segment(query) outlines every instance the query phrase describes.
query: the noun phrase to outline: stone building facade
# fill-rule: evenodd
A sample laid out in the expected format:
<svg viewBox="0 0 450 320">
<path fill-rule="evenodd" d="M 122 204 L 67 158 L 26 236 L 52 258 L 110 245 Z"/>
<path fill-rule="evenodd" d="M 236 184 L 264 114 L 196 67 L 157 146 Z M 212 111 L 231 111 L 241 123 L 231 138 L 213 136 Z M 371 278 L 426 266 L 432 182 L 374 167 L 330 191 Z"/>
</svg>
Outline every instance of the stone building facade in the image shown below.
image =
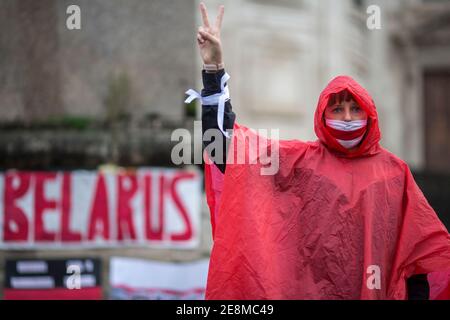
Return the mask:
<svg viewBox="0 0 450 320">
<path fill-rule="evenodd" d="M 424 121 L 427 105 L 424 100 L 425 74 L 430 69 L 448 72 L 450 60 L 449 41 L 449 22 L 450 1 L 432 1 L 410 0 L 392 1 L 378 0 L 374 1 L 288 0 L 274 2 L 263 0 L 238 0 L 226 4 L 226 10 L 223 26 L 223 39 L 227 69 L 231 77 L 230 86 L 232 101 L 240 122 L 255 128 L 279 128 L 281 137 L 291 139 L 316 140 L 313 128 L 313 115 L 320 92 L 333 77 L 344 74 L 352 76 L 370 92 L 377 106 L 382 134 L 382 145 L 408 162 L 412 168 L 419 170 L 434 169 L 433 156 L 427 155 L 426 138 L 433 129 L 426 127 Z M 376 5 L 380 10 L 381 28 L 372 30 L 367 27 L 367 20 L 372 14 L 366 10 L 371 5 Z M 440 146 L 446 150 L 446 159 L 450 158 L 450 142 L 446 138 L 449 133 L 443 129 L 434 135 L 434 141 L 439 137 L 445 140 Z M 205 3 L 214 10 L 221 1 L 212 0 Z M 450 172 L 450 165 L 441 164 L 437 170 Z M 449 126 L 450 118 L 446 116 L 444 128 Z"/>
</svg>

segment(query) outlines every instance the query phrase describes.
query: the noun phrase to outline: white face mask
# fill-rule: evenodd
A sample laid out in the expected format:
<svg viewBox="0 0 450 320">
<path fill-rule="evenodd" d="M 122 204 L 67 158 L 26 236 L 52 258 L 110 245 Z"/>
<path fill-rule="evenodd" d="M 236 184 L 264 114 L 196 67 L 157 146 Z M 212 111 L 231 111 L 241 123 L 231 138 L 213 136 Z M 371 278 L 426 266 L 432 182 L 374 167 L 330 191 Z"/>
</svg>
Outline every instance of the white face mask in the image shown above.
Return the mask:
<svg viewBox="0 0 450 320">
<path fill-rule="evenodd" d="M 351 140 L 344 140 L 336 139 L 342 146 L 348 149 L 350 149 L 354 147 L 359 144 L 362 139 L 364 135 L 364 134 L 359 137 L 355 139 Z"/>
<path fill-rule="evenodd" d="M 340 120 L 325 119 L 327 126 L 328 126 L 336 130 L 349 132 L 361 129 L 367 125 L 367 120 L 342 121 Z M 350 149 L 354 147 L 359 144 L 363 137 L 365 133 L 351 140 L 336 139 L 344 148 Z"/>
<path fill-rule="evenodd" d="M 367 120 L 362 120 L 346 121 L 327 119 L 325 119 L 328 126 L 334 129 L 342 131 L 352 131 L 357 130 L 367 125 Z"/>
</svg>

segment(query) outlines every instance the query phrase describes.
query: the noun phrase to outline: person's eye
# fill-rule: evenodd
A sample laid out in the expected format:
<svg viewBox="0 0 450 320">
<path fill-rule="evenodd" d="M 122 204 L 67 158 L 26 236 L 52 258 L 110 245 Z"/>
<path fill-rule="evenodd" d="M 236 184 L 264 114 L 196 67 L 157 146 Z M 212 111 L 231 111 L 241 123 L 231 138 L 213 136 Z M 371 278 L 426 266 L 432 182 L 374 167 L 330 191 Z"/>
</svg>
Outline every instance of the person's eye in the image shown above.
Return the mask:
<svg viewBox="0 0 450 320">
<path fill-rule="evenodd" d="M 331 111 L 334 113 L 338 113 L 342 111 L 342 106 L 341 108 L 340 106 L 335 108 Z"/>
<path fill-rule="evenodd" d="M 361 108 L 356 106 L 354 106 L 353 108 L 352 106 L 352 111 L 355 112 L 360 112 L 361 110 Z"/>
</svg>

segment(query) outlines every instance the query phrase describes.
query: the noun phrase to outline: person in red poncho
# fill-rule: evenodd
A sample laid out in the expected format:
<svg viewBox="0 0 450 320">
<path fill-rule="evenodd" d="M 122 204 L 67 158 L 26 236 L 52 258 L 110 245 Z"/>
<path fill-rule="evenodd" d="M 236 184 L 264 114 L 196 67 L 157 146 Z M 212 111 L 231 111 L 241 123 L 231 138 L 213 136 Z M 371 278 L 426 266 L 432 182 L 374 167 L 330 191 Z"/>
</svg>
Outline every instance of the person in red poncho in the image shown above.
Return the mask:
<svg viewBox="0 0 450 320">
<path fill-rule="evenodd" d="M 378 144 L 381 137 L 375 104 L 367 91 L 349 76 L 339 76 L 330 81 L 320 95 L 314 119 L 314 127 L 318 140 L 313 142 L 273 140 L 258 136 L 255 131 L 235 123 L 235 115 L 232 111 L 227 83 L 229 76 L 224 69 L 220 36 L 224 7 L 220 7 L 215 25 L 210 25 L 203 2 L 200 6 L 204 25 L 198 29 L 197 41 L 204 64 L 202 72 L 204 87 L 201 94 L 189 89 L 187 103 L 196 98 L 201 98 L 203 131 L 218 130 L 228 143 L 221 144 L 222 150 L 210 148 L 208 156 L 215 161 L 205 163 L 205 184 L 213 231 L 213 241 L 206 294 L 206 299 L 428 299 L 430 295 L 427 275 L 450 274 L 450 235 L 416 184 L 407 164 Z M 243 146 L 245 153 L 251 154 L 253 146 L 244 143 L 255 138 L 264 142 L 272 152 L 277 151 L 277 172 L 263 176 L 261 169 L 267 165 L 256 161 L 249 163 L 231 161 L 239 151 L 235 146 Z M 222 160 L 215 153 L 224 153 Z M 431 287 L 444 289 L 445 285 Z M 204 141 L 207 148 L 212 142 Z"/>
</svg>

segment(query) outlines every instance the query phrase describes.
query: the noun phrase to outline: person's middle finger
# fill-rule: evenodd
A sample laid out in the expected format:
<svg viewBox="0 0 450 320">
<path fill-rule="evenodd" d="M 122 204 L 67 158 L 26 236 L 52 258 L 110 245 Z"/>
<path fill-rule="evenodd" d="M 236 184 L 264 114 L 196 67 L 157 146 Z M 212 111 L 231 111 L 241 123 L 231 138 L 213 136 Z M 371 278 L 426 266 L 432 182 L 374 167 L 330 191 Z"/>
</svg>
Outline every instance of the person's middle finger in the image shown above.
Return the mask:
<svg viewBox="0 0 450 320">
<path fill-rule="evenodd" d="M 219 31 L 220 31 L 222 23 L 224 12 L 224 7 L 222 4 L 219 8 L 219 12 L 216 19 L 215 26 L 216 30 Z"/>
</svg>

